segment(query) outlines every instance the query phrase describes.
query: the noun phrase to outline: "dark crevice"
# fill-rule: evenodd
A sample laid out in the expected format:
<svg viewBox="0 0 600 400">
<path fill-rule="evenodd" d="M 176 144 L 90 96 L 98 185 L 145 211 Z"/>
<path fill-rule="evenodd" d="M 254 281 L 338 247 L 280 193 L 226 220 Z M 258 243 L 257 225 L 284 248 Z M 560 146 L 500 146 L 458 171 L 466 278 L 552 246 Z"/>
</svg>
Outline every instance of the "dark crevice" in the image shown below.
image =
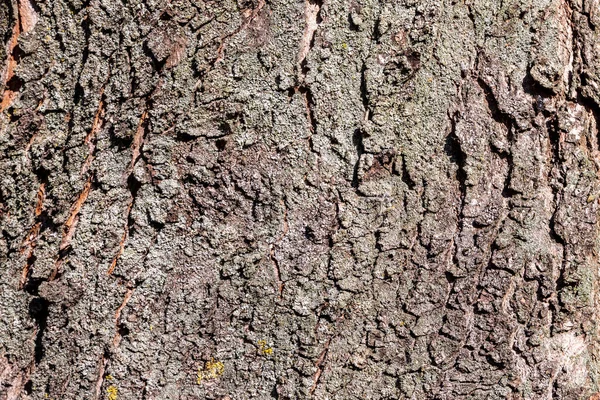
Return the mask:
<svg viewBox="0 0 600 400">
<path fill-rule="evenodd" d="M 381 19 L 379 16 L 375 21 L 373 30 L 372 39 L 376 44 L 380 44 L 380 40 L 382 36 L 380 25 L 381 23 Z"/>
<path fill-rule="evenodd" d="M 552 164 L 556 165 L 556 164 L 560 163 L 560 130 L 558 124 L 558 118 L 555 117 L 547 119 L 546 126 L 552 150 Z"/>
<path fill-rule="evenodd" d="M 366 72 L 367 70 L 366 63 L 363 61 L 361 68 L 361 79 L 360 90 L 362 103 L 368 120 L 371 120 L 372 116 L 369 107 L 369 96 L 366 78 Z"/>
<path fill-rule="evenodd" d="M 352 31 L 357 32 L 360 30 L 360 26 L 356 25 L 353 20 L 352 15 L 353 14 L 349 13 L 348 14 L 347 20 L 349 25 L 349 29 Z"/>
<path fill-rule="evenodd" d="M 460 215 L 462 216 L 462 207 L 463 209 L 467 188 L 466 182 L 467 178 L 466 169 L 465 171 L 467 155 L 463 150 L 459 139 L 456 133 L 456 120 L 458 117 L 458 111 L 450 117 L 451 125 L 451 129 L 446 138 L 446 141 L 444 149 L 450 160 L 452 162 L 457 165 L 456 178 L 459 184 L 461 203 Z"/>
<path fill-rule="evenodd" d="M 498 369 L 504 369 L 505 367 L 505 363 L 501 361 L 494 360 L 494 359 L 492 356 L 488 355 L 486 355 L 486 359 L 488 363 L 492 366 L 497 368 Z"/>
<path fill-rule="evenodd" d="M 458 256 L 459 250 L 457 239 L 461 232 L 464 224 L 463 213 L 466 199 L 467 189 L 466 181 L 467 177 L 465 168 L 467 156 L 462 148 L 459 137 L 456 132 L 456 125 L 459 115 L 458 111 L 449 117 L 451 124 L 450 131 L 446 137 L 446 141 L 444 149 L 450 160 L 456 167 L 455 179 L 458 181 L 460 197 L 457 213 L 456 228 L 455 238 L 453 240 L 452 261 L 455 266 L 459 267 L 461 263 Z"/>
<path fill-rule="evenodd" d="M 271 398 L 276 399 L 281 399 L 281 396 L 278 390 L 278 386 L 276 384 L 272 389 L 270 393 Z"/>
<path fill-rule="evenodd" d="M 46 230 L 48 230 L 48 229 L 52 232 L 58 232 L 59 228 L 48 214 L 44 209 L 38 218 L 41 224 L 40 227 L 40 234 Z"/>
<path fill-rule="evenodd" d="M 376 250 L 380 253 L 383 251 L 383 247 L 381 243 L 381 231 L 378 230 L 374 232 L 375 242 L 375 246 Z"/>
<path fill-rule="evenodd" d="M 60 52 L 64 54 L 66 50 L 66 47 L 64 42 L 64 38 L 62 34 L 57 32 L 55 38 L 59 45 Z"/>
<path fill-rule="evenodd" d="M 600 105 L 594 100 L 583 95 L 579 89 L 577 96 L 577 103 L 583 105 L 587 111 L 591 112 L 593 116 L 596 123 L 596 139 L 598 148 L 600 149 Z M 582 86 L 585 85 L 585 77 L 582 77 Z"/>
<path fill-rule="evenodd" d="M 151 214 L 149 210 L 147 210 L 146 215 L 148 221 L 150 226 L 156 231 L 159 232 L 164 228 L 165 224 L 156 220 L 152 219 Z M 130 217 L 129 220 L 132 224 L 134 222 L 133 221 Z M 131 224 L 130 227 L 132 226 Z"/>
<path fill-rule="evenodd" d="M 26 263 L 27 274 L 23 283 L 22 289 L 26 292 L 34 296 L 38 296 L 39 286 L 47 279 L 35 278 L 31 278 L 33 271 L 33 267 L 37 259 L 32 250 L 27 258 Z M 54 232 L 58 232 L 58 229 L 49 216 L 47 210 L 44 209 L 43 204 L 43 199 L 38 199 L 38 204 L 41 208 L 41 210 L 36 210 L 36 216 L 34 226 L 39 224 L 39 228 L 35 235 L 39 235 L 45 230 L 49 228 Z M 50 172 L 44 168 L 40 167 L 34 171 L 41 188 L 44 187 L 43 192 L 48 190 Z"/>
<path fill-rule="evenodd" d="M 198 137 L 191 135 L 186 132 L 182 131 L 178 131 L 175 137 L 176 142 L 177 141 L 184 142 L 189 142 L 194 141 L 198 139 Z"/>
<path fill-rule="evenodd" d="M 315 103 L 314 98 L 312 92 L 310 88 L 306 86 L 302 86 L 298 88 L 298 92 L 302 94 L 305 98 L 308 116 L 311 131 L 314 135 L 316 133 L 317 123 L 315 116 L 314 109 Z"/>
<path fill-rule="evenodd" d="M 34 319 L 38 327 L 35 339 L 34 358 L 36 364 L 39 364 L 44 355 L 43 340 L 43 336 L 47 325 L 47 321 L 49 314 L 49 302 L 45 299 L 41 297 L 36 297 L 29 302 L 29 316 Z"/>
<path fill-rule="evenodd" d="M 162 21 L 170 21 L 173 17 L 169 11 L 170 10 L 165 10 L 160 14 L 159 19 Z"/>
<path fill-rule="evenodd" d="M 511 127 L 513 123 L 511 116 L 500 109 L 498 102 L 492 90 L 484 80 L 478 77 L 477 81 L 484 93 L 487 104 L 492 116 L 495 121 L 505 125 L 510 135 Z"/>
<path fill-rule="evenodd" d="M 12 51 L 12 55 L 15 62 L 18 63 L 19 63 L 26 54 L 21 48 L 18 43 L 17 45 L 15 45 Z"/>
<path fill-rule="evenodd" d="M 111 125 L 108 130 L 109 138 L 110 143 L 120 151 L 124 150 L 129 148 L 133 139 L 132 137 L 122 137 L 117 134 L 115 126 Z"/>
<path fill-rule="evenodd" d="M 121 323 L 120 323 L 117 330 L 118 334 L 122 337 L 125 337 L 129 335 L 130 331 L 130 330 L 125 324 Z"/>
<path fill-rule="evenodd" d="M 17 22 L 19 18 L 18 11 L 18 4 L 12 1 L 5 1 L 4 3 L 8 9 L 7 15 L 10 17 L 10 21 L 7 23 L 7 27 L 10 26 L 14 26 L 16 22 Z M 7 29 L 4 34 L 4 38 L 1 39 L 4 44 L 8 43 L 13 33 L 13 29 Z"/>
<path fill-rule="evenodd" d="M 143 51 L 146 56 L 150 59 L 152 67 L 156 72 L 160 73 L 166 63 L 167 59 L 165 58 L 164 60 L 160 61 L 157 59 L 152 51 L 148 46 L 148 42 L 144 42 L 142 48 Z"/>
<path fill-rule="evenodd" d="M 492 90 L 486 82 L 482 79 L 478 77 L 477 81 L 481 89 L 483 90 L 488 108 L 490 110 L 492 118 L 497 122 L 505 126 L 507 134 L 507 139 L 509 146 L 513 144 L 513 130 L 515 125 L 511 115 L 501 110 L 497 100 Z M 498 151 L 491 145 L 491 150 L 507 161 L 509 169 L 505 178 L 502 193 L 503 198 L 510 198 L 521 193 L 511 188 L 511 179 L 513 168 L 513 163 L 511 151 Z M 534 86 L 528 86 L 531 88 Z"/>
<path fill-rule="evenodd" d="M 402 171 L 401 178 L 404 183 L 412 190 L 416 187 L 416 183 L 411 177 L 406 164 L 406 159 L 404 155 L 402 155 Z"/>
<path fill-rule="evenodd" d="M 530 71 L 530 67 L 522 83 L 522 86 L 525 92 L 533 97 L 540 96 L 544 98 L 549 98 L 554 96 L 556 94 L 550 89 L 546 88 L 542 86 L 532 77 Z"/>
<path fill-rule="evenodd" d="M 359 177 L 358 177 L 360 162 L 361 158 L 364 153 L 363 132 L 359 129 L 355 129 L 353 136 L 353 143 L 356 149 L 357 155 L 357 159 L 353 170 L 352 187 L 358 188 L 359 184 Z"/>
<path fill-rule="evenodd" d="M 130 211 L 135 205 L 136 197 L 142 185 L 142 183 L 136 179 L 132 172 L 129 176 L 127 180 L 127 187 L 130 192 L 132 200 L 130 207 Z M 127 219 L 128 232 L 129 236 L 132 236 L 135 230 L 135 222 L 130 212 L 128 212 Z"/>
<path fill-rule="evenodd" d="M 31 395 L 33 391 L 33 382 L 30 380 L 28 380 L 24 386 L 23 389 L 26 395 Z"/>
<path fill-rule="evenodd" d="M 504 179 L 503 186 L 501 194 L 504 198 L 510 198 L 515 196 L 521 193 L 511 187 L 511 180 L 513 169 L 513 164 L 512 155 L 509 150 L 508 152 L 502 149 L 498 149 L 492 144 L 490 144 L 490 151 L 495 154 L 501 159 L 506 161 L 508 166 L 508 170 Z M 512 143 L 512 137 L 510 127 L 507 133 L 509 144 Z"/>
<path fill-rule="evenodd" d="M 304 236 L 307 240 L 314 241 L 316 237 L 312 228 L 308 226 L 306 226 L 304 232 Z"/>
<path fill-rule="evenodd" d="M 31 270 L 30 270 L 28 275 L 27 280 L 24 285 L 23 288 L 24 291 L 34 296 L 39 296 L 39 288 L 43 282 L 47 281 L 46 279 L 42 278 L 31 278 Z"/>
<path fill-rule="evenodd" d="M 458 277 L 454 276 L 453 272 L 447 271 L 445 273 L 446 281 L 447 279 L 448 283 L 452 285 L 457 281 Z"/>
<path fill-rule="evenodd" d="M 81 27 L 84 33 L 85 45 L 83 48 L 81 59 L 81 65 L 75 89 L 75 103 L 77 106 L 82 99 L 83 101 L 84 92 L 83 88 L 80 83 L 83 72 L 86 64 L 89 57 L 89 46 L 91 34 L 91 24 L 89 16 L 86 16 L 81 23 Z"/>
<path fill-rule="evenodd" d="M 72 245 L 70 244 L 65 247 L 59 250 L 58 255 L 58 260 L 64 260 L 66 256 L 70 253 L 72 249 Z"/>
<path fill-rule="evenodd" d="M 578 286 L 577 282 L 570 281 L 572 282 L 567 281 L 563 272 L 565 271 L 561 271 L 561 273 L 559 277 L 556 282 L 556 292 L 558 295 L 559 303 L 561 306 L 564 305 L 562 301 L 560 301 L 560 295 L 564 290 L 568 288 L 576 287 Z"/>
<path fill-rule="evenodd" d="M 221 152 L 225 150 L 227 145 L 227 140 L 223 139 L 219 139 L 215 141 L 215 145 L 216 145 L 218 151 Z"/>
<path fill-rule="evenodd" d="M 566 282 L 565 277 L 565 271 L 568 251 L 567 242 L 564 237 L 560 235 L 557 225 L 557 219 L 561 204 L 561 200 L 565 186 L 565 174 L 562 163 L 560 139 L 561 131 L 559 125 L 558 117 L 555 115 L 551 118 L 547 119 L 547 129 L 552 150 L 552 158 L 551 163 L 558 173 L 557 182 L 551 184 L 553 195 L 554 211 L 548 223 L 549 233 L 550 238 L 562 248 L 562 259 L 560 264 L 558 277 L 555 282 L 555 287 L 554 289 L 557 294 L 556 301 L 550 301 L 552 312 L 552 329 L 555 330 L 554 321 L 564 305 L 561 294 L 567 287 L 575 285 L 573 282 Z M 578 101 L 587 108 L 585 101 L 578 92 Z"/>
<path fill-rule="evenodd" d="M 590 12 L 586 12 L 582 9 L 578 9 L 580 10 L 577 10 L 580 14 L 585 16 L 586 17 L 586 21 L 589 28 L 592 32 L 595 32 L 596 31 L 596 27 L 594 23 L 593 22 L 592 15 L 591 17 Z M 577 31 L 577 29 L 572 29 L 575 31 Z"/>
<path fill-rule="evenodd" d="M 75 86 L 74 93 L 74 103 L 75 105 L 79 105 L 83 99 L 85 93 L 83 88 L 79 82 L 77 82 Z"/>
<path fill-rule="evenodd" d="M 505 178 L 502 191 L 501 193 L 502 197 L 508 199 L 522 193 L 511 187 L 512 165 L 510 162 L 509 166 L 509 170 Z"/>
<path fill-rule="evenodd" d="M 308 0 L 309 3 L 317 6 L 318 8 L 316 19 L 317 24 L 321 24 L 322 22 L 322 18 L 321 13 L 323 5 L 323 0 Z"/>
<path fill-rule="evenodd" d="M 7 82 L 4 90 L 8 90 L 14 92 L 19 92 L 23 85 L 23 80 L 16 75 L 13 75 Z"/>
<path fill-rule="evenodd" d="M 477 28 L 476 30 L 477 24 L 477 19 L 473 11 L 473 5 L 467 3 L 467 14 L 472 23 L 473 27 L 474 34 L 477 34 Z"/>
</svg>

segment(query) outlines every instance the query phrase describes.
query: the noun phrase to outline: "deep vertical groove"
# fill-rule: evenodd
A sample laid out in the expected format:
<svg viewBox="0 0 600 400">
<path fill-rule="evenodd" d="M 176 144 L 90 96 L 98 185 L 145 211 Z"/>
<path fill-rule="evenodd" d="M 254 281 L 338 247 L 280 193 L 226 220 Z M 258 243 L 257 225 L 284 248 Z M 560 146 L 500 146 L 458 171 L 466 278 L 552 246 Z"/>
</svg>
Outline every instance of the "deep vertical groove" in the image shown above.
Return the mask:
<svg viewBox="0 0 600 400">
<path fill-rule="evenodd" d="M 357 159 L 354 166 L 353 172 L 352 183 L 352 187 L 358 188 L 359 184 L 359 175 L 360 161 L 363 154 L 365 150 L 363 142 L 363 132 L 359 129 L 355 129 L 353 136 L 353 143 L 356 149 Z"/>
</svg>

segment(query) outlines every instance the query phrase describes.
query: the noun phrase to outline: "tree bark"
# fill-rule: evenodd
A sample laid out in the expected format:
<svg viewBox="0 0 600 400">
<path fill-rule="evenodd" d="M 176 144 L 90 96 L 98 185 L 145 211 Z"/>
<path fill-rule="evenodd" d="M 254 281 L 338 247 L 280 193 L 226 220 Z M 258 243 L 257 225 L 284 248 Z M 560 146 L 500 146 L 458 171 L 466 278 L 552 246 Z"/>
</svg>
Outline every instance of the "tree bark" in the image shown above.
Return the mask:
<svg viewBox="0 0 600 400">
<path fill-rule="evenodd" d="M 595 0 L 0 0 L 0 218 L 0 399 L 587 399 L 600 399 L 598 220 L 600 163 L 598 124 L 600 113 L 600 3 Z"/>
</svg>

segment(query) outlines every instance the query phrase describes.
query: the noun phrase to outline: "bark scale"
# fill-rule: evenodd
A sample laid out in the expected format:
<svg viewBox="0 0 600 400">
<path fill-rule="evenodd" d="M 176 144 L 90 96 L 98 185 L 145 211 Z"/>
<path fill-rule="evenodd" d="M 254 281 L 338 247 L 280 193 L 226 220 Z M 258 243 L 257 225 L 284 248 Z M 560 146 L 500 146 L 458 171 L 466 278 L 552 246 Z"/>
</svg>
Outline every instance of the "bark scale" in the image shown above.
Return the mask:
<svg viewBox="0 0 600 400">
<path fill-rule="evenodd" d="M 535 399 L 598 399 L 599 395 L 598 252 L 600 71 L 600 6 L 598 0 L 423 0 L 203 0 L 1 0 L 0 5 L 0 180 L 0 399 Z"/>
</svg>

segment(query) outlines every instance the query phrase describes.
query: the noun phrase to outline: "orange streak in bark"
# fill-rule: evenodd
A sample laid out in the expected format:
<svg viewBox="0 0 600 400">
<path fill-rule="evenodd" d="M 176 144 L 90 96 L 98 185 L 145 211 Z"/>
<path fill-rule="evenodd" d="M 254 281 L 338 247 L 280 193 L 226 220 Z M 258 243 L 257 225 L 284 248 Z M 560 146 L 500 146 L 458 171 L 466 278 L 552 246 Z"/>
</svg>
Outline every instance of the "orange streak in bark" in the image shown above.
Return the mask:
<svg viewBox="0 0 600 400">
<path fill-rule="evenodd" d="M 27 260 L 22 270 L 21 277 L 19 284 L 19 289 L 23 288 L 27 280 L 28 275 L 31 268 L 30 258 L 33 254 L 34 249 L 36 244 L 35 242 L 39 233 L 42 224 L 38 222 L 31 228 L 27 236 L 26 243 L 27 248 L 22 248 L 21 252 L 24 253 L 27 249 Z"/>
<path fill-rule="evenodd" d="M 23 288 L 27 280 L 31 266 L 29 259 L 33 254 L 39 232 L 41 227 L 41 222 L 36 222 L 29 231 L 21 247 L 21 254 L 27 252 L 27 260 L 22 270 L 21 277 L 19 284 L 19 289 Z M 35 211 L 34 211 L 36 218 L 42 213 L 45 196 L 45 183 L 41 183 L 37 193 L 37 201 Z"/>
<path fill-rule="evenodd" d="M 18 93 L 5 86 L 13 77 L 17 63 L 14 54 L 15 47 L 17 46 L 19 36 L 23 33 L 30 31 L 34 27 L 37 22 L 38 18 L 29 0 L 19 0 L 18 5 L 18 13 L 17 18 L 7 49 L 8 59 L 7 59 L 3 85 L 4 87 L 4 91 L 0 105 L 0 113 L 9 107 L 12 103 L 17 94 Z"/>
<path fill-rule="evenodd" d="M 133 289 L 129 288 L 125 294 L 124 298 L 121 304 L 117 309 L 114 316 L 115 330 L 116 330 L 115 335 L 113 339 L 113 346 L 117 348 L 121 340 L 121 336 L 118 331 L 118 327 L 119 323 L 120 315 L 122 311 L 125 307 L 132 296 L 133 292 Z M 95 387 L 95 400 L 100 398 L 101 389 L 104 379 L 104 374 L 109 360 L 104 354 L 99 358 L 98 376 Z"/>
<path fill-rule="evenodd" d="M 145 130 L 144 123 L 148 115 L 147 110 L 144 110 L 140 118 L 132 144 L 132 157 L 128 168 L 125 174 L 124 179 L 132 172 L 135 164 L 140 154 L 141 147 L 143 143 Z M 128 236 L 128 221 L 134 199 L 133 198 L 128 207 L 126 214 L 126 220 L 123 235 L 120 242 L 119 249 L 110 266 L 106 273 L 111 275 L 116 267 L 118 260 L 123 253 L 126 240 Z"/>
<path fill-rule="evenodd" d="M 45 183 L 42 183 L 39 188 L 38 190 L 37 197 L 37 202 L 35 212 L 35 216 L 37 217 L 41 214 L 43 207 L 43 203 L 45 196 Z"/>
<path fill-rule="evenodd" d="M 14 75 L 14 70 L 17 64 L 13 54 L 15 48 L 17 43 L 18 38 L 20 34 L 20 25 L 17 21 L 13 29 L 13 33 L 9 42 L 7 51 L 9 55 L 7 63 L 4 82 L 3 83 L 5 88 L 1 103 L 0 104 L 0 113 L 10 106 L 16 95 L 16 92 L 13 91 L 6 87 L 6 85 Z"/>
<path fill-rule="evenodd" d="M 331 342 L 331 339 L 328 339 L 323 350 L 322 351 L 319 357 L 316 361 L 315 366 L 317 370 L 313 376 L 313 384 L 309 392 L 311 396 L 312 396 L 317 387 L 320 377 L 323 371 L 323 369 L 321 366 L 325 360 L 326 357 L 328 352 L 329 346 Z"/>
<path fill-rule="evenodd" d="M 98 377 L 96 381 L 96 389 L 95 398 L 96 400 L 100 398 L 100 394 L 102 385 L 104 380 L 104 374 L 106 366 L 108 362 L 108 359 L 107 359 L 102 355 L 99 361 L 99 370 Z"/>
<path fill-rule="evenodd" d="M 119 334 L 118 329 L 119 321 L 122 310 L 125 308 L 133 293 L 133 289 L 128 289 L 124 297 L 122 304 L 116 310 L 114 319 L 116 332 L 114 337 L 113 340 L 113 346 L 117 347 L 120 342 L 121 339 L 121 335 Z"/>
<path fill-rule="evenodd" d="M 72 238 L 74 234 L 78 219 L 78 215 L 90 192 L 92 184 L 92 177 L 90 176 L 86 182 L 83 189 L 76 200 L 71 207 L 70 213 L 63 227 L 63 237 L 59 246 L 59 251 L 61 251 L 69 246 L 71 243 Z M 59 256 L 55 263 L 54 269 L 47 281 L 53 281 L 56 277 L 61 266 L 65 260 L 60 253 Z"/>
<path fill-rule="evenodd" d="M 127 239 L 128 235 L 128 225 L 127 223 L 131 209 L 133 205 L 133 202 L 131 202 L 128 207 L 126 214 L 126 219 L 125 230 L 121 239 L 119 249 L 110 266 L 107 272 L 108 275 L 111 275 L 113 273 L 118 261 L 124 250 L 125 243 Z"/>
<path fill-rule="evenodd" d="M 63 232 L 63 237 L 58 250 L 62 250 L 67 247 L 70 243 L 75 230 L 77 217 L 79 213 L 89 194 L 92 184 L 91 176 L 89 177 L 77 199 L 71 208 L 71 212 L 64 225 Z"/>
<path fill-rule="evenodd" d="M 144 127 L 144 123 L 147 117 L 147 110 L 144 110 L 142 114 L 136 130 L 135 137 L 134 135 L 132 146 L 132 158 L 127 172 L 131 172 L 140 154 L 140 150 L 143 143 L 144 137 L 145 128 Z"/>
</svg>

